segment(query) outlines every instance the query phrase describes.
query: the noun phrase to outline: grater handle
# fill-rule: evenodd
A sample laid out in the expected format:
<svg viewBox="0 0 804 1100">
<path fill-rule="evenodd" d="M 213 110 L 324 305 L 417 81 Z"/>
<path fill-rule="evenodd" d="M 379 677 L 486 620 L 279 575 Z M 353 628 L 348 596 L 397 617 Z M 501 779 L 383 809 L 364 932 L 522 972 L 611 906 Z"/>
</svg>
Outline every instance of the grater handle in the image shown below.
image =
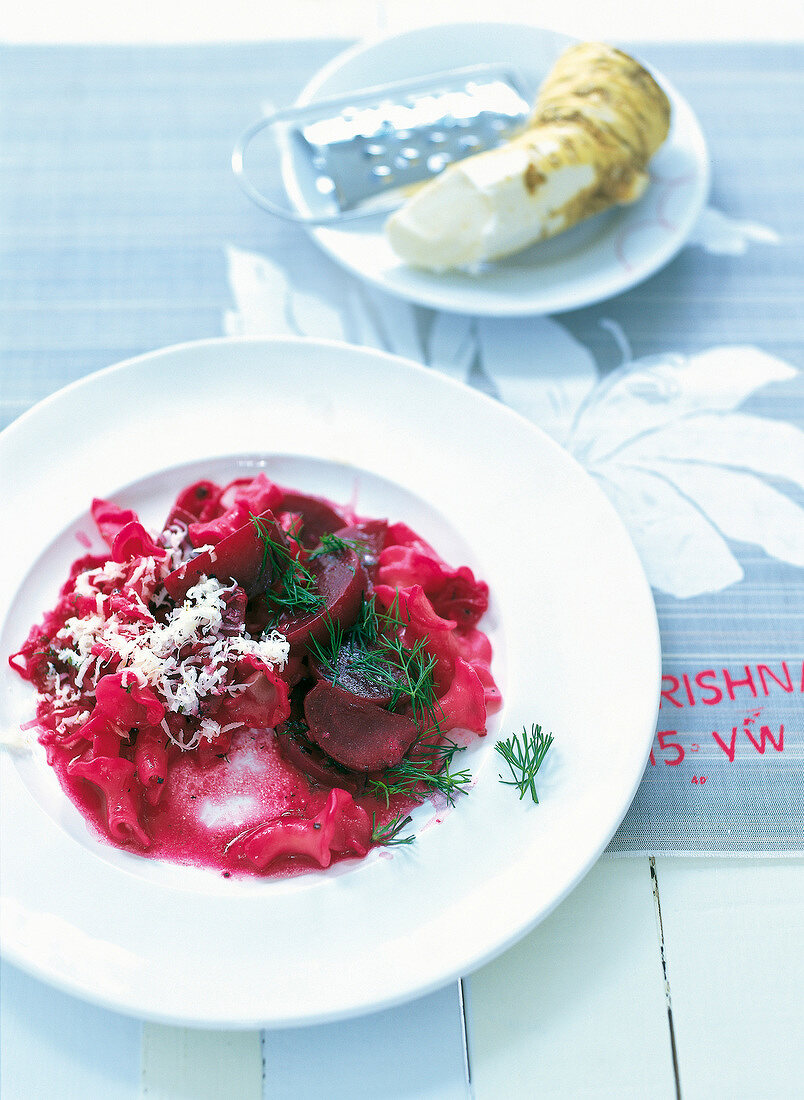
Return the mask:
<svg viewBox="0 0 804 1100">
<path fill-rule="evenodd" d="M 284 108 L 258 119 L 243 132 L 235 144 L 231 159 L 233 173 L 244 192 L 259 207 L 282 220 L 310 227 L 334 225 L 366 218 L 376 218 L 379 211 L 376 205 L 355 206 L 326 213 L 306 213 L 281 205 L 261 190 L 250 177 L 245 166 L 245 158 L 249 145 L 259 133 L 277 124 L 298 122 L 302 119 L 314 120 L 324 112 L 341 112 L 346 108 L 375 104 L 380 99 L 387 100 L 389 96 L 409 97 L 419 94 L 431 97 L 434 89 L 440 94 L 442 90 L 474 87 L 492 82 L 503 82 L 523 104 L 523 122 L 528 110 L 529 98 L 518 75 L 507 66 L 497 63 L 485 63 L 407 79 L 314 101 L 303 106 Z M 468 149 L 458 159 L 468 155 Z M 515 116 L 507 113 L 509 119 Z"/>
<path fill-rule="evenodd" d="M 358 209 L 347 211 L 337 211 L 327 215 L 306 215 L 279 204 L 259 190 L 249 177 L 245 168 L 245 154 L 252 140 L 262 131 L 281 122 L 292 121 L 298 117 L 300 110 L 296 107 L 279 110 L 256 121 L 241 134 L 234 147 L 231 160 L 233 174 L 246 195 L 258 206 L 269 213 L 283 220 L 308 226 L 319 226 L 334 225 L 346 221 L 376 216 L 376 210 Z"/>
</svg>

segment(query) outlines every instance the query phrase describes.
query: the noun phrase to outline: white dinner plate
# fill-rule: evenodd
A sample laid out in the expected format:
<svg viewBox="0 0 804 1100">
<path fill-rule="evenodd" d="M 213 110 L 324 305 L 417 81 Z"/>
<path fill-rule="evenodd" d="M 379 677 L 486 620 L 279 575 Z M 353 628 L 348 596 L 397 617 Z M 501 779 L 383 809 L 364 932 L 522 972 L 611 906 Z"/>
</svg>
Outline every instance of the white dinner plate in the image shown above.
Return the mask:
<svg viewBox="0 0 804 1100">
<path fill-rule="evenodd" d="M 393 294 L 428 307 L 478 315 L 511 316 L 545 314 L 573 309 L 614 296 L 647 278 L 672 259 L 685 242 L 705 202 L 709 188 L 709 163 L 705 140 L 691 107 L 662 74 L 652 70 L 671 102 L 673 118 L 669 137 L 650 163 L 651 184 L 638 203 L 609 210 L 556 237 L 489 266 L 478 275 L 460 271 L 437 274 L 408 267 L 397 258 L 383 234 L 383 216 L 310 230 L 313 237 L 331 257 L 351 272 Z M 561 52 L 576 39 L 529 25 L 475 22 L 422 28 L 351 48 L 330 61 L 307 85 L 297 101 L 299 105 L 394 81 L 481 63 L 503 63 L 517 69 L 535 92 Z M 293 165 L 298 152 L 289 154 L 284 167 L 289 196 L 299 212 L 306 212 Z"/>
<path fill-rule="evenodd" d="M 147 525 L 161 526 L 176 491 L 204 473 L 219 481 L 261 468 L 278 481 L 346 501 L 369 514 L 406 520 L 454 563 L 467 563 L 491 585 L 491 607 L 483 622 L 496 650 L 493 668 L 506 702 L 465 755 L 475 786 L 449 813 L 425 804 L 414 812 L 415 843 L 284 880 L 236 877 L 142 858 L 97 841 L 62 791 L 39 749 L 0 753 L 2 949 L 19 966 L 70 992 L 139 1017 L 214 1027 L 278 1026 L 326 1021 L 389 1006 L 441 986 L 492 958 L 541 920 L 589 870 L 621 821 L 643 772 L 655 724 L 660 675 L 658 632 L 651 594 L 633 547 L 607 499 L 575 461 L 534 426 L 491 399 L 402 359 L 341 344 L 280 337 L 195 342 L 141 356 L 75 383 L 36 406 L 0 435 L 4 488 L 3 568 L 0 574 L 0 731 L 8 737 L 34 714 L 33 690 L 6 663 L 48 606 L 93 529 L 87 509 L 93 496 L 110 497 L 139 511 Z M 537 721 L 555 733 L 555 743 L 539 776 L 540 805 L 523 801 L 498 779 L 502 766 L 493 742 Z"/>
</svg>

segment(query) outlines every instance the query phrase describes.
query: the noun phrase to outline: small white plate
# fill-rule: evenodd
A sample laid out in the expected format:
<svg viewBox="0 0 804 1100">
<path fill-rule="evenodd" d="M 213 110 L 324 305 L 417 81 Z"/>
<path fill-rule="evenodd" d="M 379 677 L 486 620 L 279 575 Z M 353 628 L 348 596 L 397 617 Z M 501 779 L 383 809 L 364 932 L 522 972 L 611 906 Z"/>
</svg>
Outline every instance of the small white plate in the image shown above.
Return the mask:
<svg viewBox="0 0 804 1100">
<path fill-rule="evenodd" d="M 673 118 L 669 136 L 650 164 L 652 184 L 637 203 L 607 211 L 556 237 L 488 267 L 481 273 L 453 272 L 437 274 L 409 268 L 394 254 L 383 233 L 384 217 L 309 230 L 322 248 L 348 270 L 391 293 L 424 306 L 475 315 L 516 316 L 552 313 L 578 308 L 623 292 L 651 275 L 673 258 L 687 239 L 709 192 L 709 161 L 704 137 L 693 111 L 665 77 L 652 70 L 671 101 Z M 327 64 L 307 85 L 296 102 L 300 106 L 367 87 L 469 65 L 500 62 L 517 69 L 535 91 L 561 52 L 575 39 L 528 25 L 496 23 L 468 23 L 422 28 L 349 49 Z M 285 167 L 289 194 L 299 196 L 291 153 Z"/>
<path fill-rule="evenodd" d="M 405 519 L 454 563 L 467 563 L 490 584 L 493 602 L 482 625 L 492 638 L 504 709 L 465 754 L 475 788 L 447 814 L 424 805 L 413 814 L 417 843 L 290 879 L 223 879 L 218 873 L 141 858 L 95 840 L 39 752 L 0 753 L 0 849 L 3 951 L 20 966 L 69 992 L 140 1017 L 212 1027 L 279 1026 L 326 1021 L 392 1005 L 441 986 L 492 958 L 543 918 L 591 867 L 621 821 L 640 780 L 654 730 L 660 678 L 658 632 L 651 594 L 632 545 L 608 501 L 584 471 L 547 436 L 500 404 L 405 360 L 340 344 L 288 339 L 207 340 L 155 352 L 86 378 L 41 403 L 0 435 L 0 464 L 15 475 L 4 480 L 4 565 L 0 575 L 0 731 L 12 734 L 34 712 L 32 690 L 6 664 L 57 592 L 92 525 L 87 509 L 92 496 L 111 496 L 138 510 L 148 525 L 160 526 L 177 489 L 205 473 L 219 480 L 262 468 L 279 481 L 357 504 L 366 513 Z M 538 720 L 557 738 L 539 777 L 540 805 L 522 801 L 497 779 L 502 766 L 493 742 Z"/>
</svg>

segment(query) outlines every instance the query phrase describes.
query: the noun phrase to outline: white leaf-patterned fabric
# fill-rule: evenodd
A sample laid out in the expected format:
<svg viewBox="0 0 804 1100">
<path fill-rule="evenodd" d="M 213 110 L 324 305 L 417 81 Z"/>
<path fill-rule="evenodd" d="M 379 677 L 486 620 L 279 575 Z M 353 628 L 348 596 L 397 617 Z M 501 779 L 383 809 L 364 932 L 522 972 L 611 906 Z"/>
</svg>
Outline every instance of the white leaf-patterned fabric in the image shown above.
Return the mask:
<svg viewBox="0 0 804 1100">
<path fill-rule="evenodd" d="M 287 307 L 287 315 L 293 331 L 297 334 L 316 338 L 345 340 L 346 336 L 341 316 L 337 310 L 316 295 L 296 292 L 289 296 Z"/>
<path fill-rule="evenodd" d="M 496 321 L 477 324 L 482 358 L 503 400 L 560 440 L 602 485 L 628 527 L 653 587 L 682 599 L 720 590 L 741 580 L 743 573 L 727 544 L 731 540 L 757 544 L 769 555 L 794 565 L 804 565 L 804 509 L 762 479 L 775 477 L 804 488 L 804 433 L 792 425 L 734 411 L 755 392 L 770 383 L 790 381 L 797 373 L 787 364 L 752 347 L 717 347 L 688 357 L 672 354 L 626 364 L 597 384 L 591 358 L 566 334 L 557 337 L 558 322 L 544 320 L 504 331 Z M 536 359 L 537 333 L 551 353 L 553 368 L 543 373 Z M 522 363 L 523 346 L 531 363 Z"/>
<path fill-rule="evenodd" d="M 579 411 L 568 444 L 578 458 L 589 464 L 613 451 L 624 443 L 688 415 L 706 412 L 723 412 L 735 409 L 757 390 L 770 383 L 792 379 L 796 372 L 789 365 L 753 347 L 717 347 L 687 357 L 671 353 L 626 365 L 606 378 Z"/>
<path fill-rule="evenodd" d="M 293 287 L 280 267 L 265 257 L 231 248 L 227 252 L 229 279 L 236 308 L 225 315 L 226 332 L 283 332 L 342 339 L 420 360 L 460 381 L 473 382 L 537 424 L 569 449 L 602 486 L 628 527 L 653 587 L 681 599 L 721 590 L 742 580 L 743 572 L 728 542 L 753 543 L 768 555 L 793 565 L 804 565 L 804 510 L 785 493 L 785 483 L 804 488 L 804 433 L 791 424 L 747 414 L 739 407 L 764 387 L 793 380 L 797 372 L 785 362 L 752 346 L 715 347 L 687 356 L 672 352 L 629 363 L 601 378 L 593 356 L 558 319 L 539 317 L 514 320 L 430 314 L 375 288 L 350 283 L 342 312 L 319 295 Z M 623 353 L 629 351 L 627 336 L 615 322 L 603 318 Z"/>
<path fill-rule="evenodd" d="M 765 477 L 782 479 L 804 489 L 804 433 L 789 423 L 736 412 L 728 415 L 703 414 L 685 417 L 654 432 L 639 437 L 625 446 L 621 453 L 631 462 L 666 459 L 681 462 L 706 462 L 714 465 L 746 470 Z"/>
<path fill-rule="evenodd" d="M 477 341 L 474 321 L 467 315 L 437 312 L 432 318 L 430 331 L 426 346 L 427 350 L 427 361 L 431 367 L 460 382 L 468 383 L 472 367 L 477 354 Z"/>
<path fill-rule="evenodd" d="M 547 317 L 526 318 L 513 323 L 509 320 L 479 318 L 476 328 L 480 355 L 485 372 L 493 382 L 502 401 L 532 420 L 560 442 L 565 443 L 574 413 L 596 384 L 598 373 L 593 357 L 560 323 Z"/>
<path fill-rule="evenodd" d="M 630 533 L 651 585 L 680 599 L 687 599 L 708 592 L 719 591 L 742 580 L 743 570 L 724 538 L 702 510 L 689 501 L 665 479 L 650 471 L 613 462 L 594 474 L 610 498 Z"/>
<path fill-rule="evenodd" d="M 267 333 L 288 334 L 295 332 L 289 313 L 287 276 L 283 270 L 266 257 L 230 246 L 226 250 L 227 272 L 235 307 L 226 311 L 223 321 L 223 330 L 226 335 L 259 335 Z"/>
<path fill-rule="evenodd" d="M 777 231 L 765 225 L 756 222 L 731 218 L 721 211 L 709 205 L 701 213 L 687 241 L 687 246 L 698 246 L 713 255 L 742 256 L 752 244 L 779 245 L 781 238 Z"/>
<path fill-rule="evenodd" d="M 688 462 L 670 462 L 657 459 L 645 464 L 644 469 L 663 478 L 703 513 L 725 538 L 758 545 L 769 555 L 792 565 L 804 567 L 804 511 L 784 495 L 754 475 L 709 464 Z"/>
</svg>

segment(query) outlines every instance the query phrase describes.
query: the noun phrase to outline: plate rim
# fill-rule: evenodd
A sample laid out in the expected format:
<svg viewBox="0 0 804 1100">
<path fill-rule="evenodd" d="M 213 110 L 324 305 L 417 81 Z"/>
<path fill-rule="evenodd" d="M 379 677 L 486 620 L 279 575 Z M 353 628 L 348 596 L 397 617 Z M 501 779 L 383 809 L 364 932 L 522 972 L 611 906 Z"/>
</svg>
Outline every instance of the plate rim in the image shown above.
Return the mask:
<svg viewBox="0 0 804 1100">
<path fill-rule="evenodd" d="M 544 919 L 575 887 L 594 865 L 627 811 L 642 777 L 639 768 L 618 819 L 560 893 L 526 922 L 511 928 L 508 936 L 489 945 L 486 951 L 455 973 L 434 975 L 430 982 L 388 994 L 383 1001 L 354 1005 L 339 1012 L 318 1016 L 312 1013 L 282 1018 L 218 1018 L 208 1012 L 179 1017 L 127 1001 L 113 1000 L 97 994 L 87 984 L 61 979 L 22 950 L 15 951 L 4 941 L 3 952 L 9 960 L 39 978 L 71 994 L 113 1010 L 161 1022 L 211 1027 L 240 1028 L 296 1026 L 348 1018 L 388 1008 L 425 994 L 484 964 L 504 951 Z M 35 416 L 39 410 L 58 402 L 62 396 L 88 386 L 102 385 L 104 378 L 177 353 L 188 354 L 202 347 L 230 347 L 240 345 L 301 345 L 317 349 L 333 348 L 349 355 L 356 353 L 367 361 L 389 361 L 423 376 L 437 378 L 439 383 L 472 395 L 472 399 L 499 410 L 499 404 L 486 395 L 427 369 L 421 364 L 397 355 L 340 341 L 300 337 L 247 335 L 234 337 L 218 337 L 189 341 L 149 351 L 103 368 L 73 382 L 40 401 L 0 433 L 0 449 L 15 441 L 15 427 Z M 503 407 L 506 415 L 518 421 L 544 445 L 575 467 L 592 489 L 618 530 L 618 535 L 630 544 L 638 570 L 635 579 L 651 610 L 651 635 L 654 675 L 654 711 L 648 726 L 652 742 L 660 695 L 661 657 L 658 623 L 649 585 L 625 527 L 609 500 L 577 460 L 535 424 L 513 410 Z M 16 594 L 0 608 L 0 615 L 4 621 Z M 650 744 L 646 734 L 645 760 Z"/>
</svg>

